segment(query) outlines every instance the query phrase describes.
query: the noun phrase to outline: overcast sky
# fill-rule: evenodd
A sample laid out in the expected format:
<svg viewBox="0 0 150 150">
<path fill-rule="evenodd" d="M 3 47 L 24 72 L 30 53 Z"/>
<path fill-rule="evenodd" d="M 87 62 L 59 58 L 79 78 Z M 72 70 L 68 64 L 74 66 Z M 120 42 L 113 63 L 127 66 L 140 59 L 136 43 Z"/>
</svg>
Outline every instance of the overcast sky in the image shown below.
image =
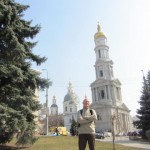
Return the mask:
<svg viewBox="0 0 150 150">
<path fill-rule="evenodd" d="M 91 92 L 90 85 L 96 78 L 94 65 L 96 59 L 94 49 L 94 35 L 97 31 L 97 22 L 100 23 L 102 31 L 106 34 L 108 42 L 110 59 L 114 62 L 113 68 L 114 70 L 114 76 L 119 79 L 122 84 L 121 88 L 122 92 L 122 99 L 131 111 L 131 115 L 135 115 L 136 111 L 139 106 L 138 102 L 140 97 L 143 79 L 143 75 L 141 71 L 143 69 L 145 76 L 150 69 L 150 0 L 93 0 L 95 1 L 87 0 L 17 0 L 17 2 L 30 5 L 30 8 L 24 12 L 26 20 L 32 20 L 32 25 L 39 24 L 42 26 L 41 30 L 34 40 L 39 42 L 33 50 L 34 53 L 49 58 L 46 62 L 39 67 L 37 67 L 33 63 L 33 68 L 40 70 L 47 69 L 49 78 L 52 80 L 53 84 L 49 89 L 49 107 L 52 103 L 52 98 L 55 94 L 60 113 L 61 111 L 62 113 L 64 96 L 66 95 L 69 81 L 73 84 L 75 93 L 78 95 L 80 102 L 84 99 L 85 93 L 91 101 Z M 40 99 L 41 103 L 45 103 L 45 92 L 40 92 Z M 41 76 L 46 78 L 46 72 L 43 72 Z"/>
</svg>

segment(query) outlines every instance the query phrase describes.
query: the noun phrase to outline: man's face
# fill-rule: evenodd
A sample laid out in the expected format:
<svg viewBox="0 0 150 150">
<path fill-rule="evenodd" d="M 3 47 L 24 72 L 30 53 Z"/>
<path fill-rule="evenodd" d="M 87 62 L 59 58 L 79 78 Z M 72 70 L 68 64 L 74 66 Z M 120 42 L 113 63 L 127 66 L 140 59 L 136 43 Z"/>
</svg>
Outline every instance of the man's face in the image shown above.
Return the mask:
<svg viewBox="0 0 150 150">
<path fill-rule="evenodd" d="M 89 100 L 85 99 L 83 102 L 83 108 L 88 109 L 90 105 L 90 104 Z"/>
</svg>

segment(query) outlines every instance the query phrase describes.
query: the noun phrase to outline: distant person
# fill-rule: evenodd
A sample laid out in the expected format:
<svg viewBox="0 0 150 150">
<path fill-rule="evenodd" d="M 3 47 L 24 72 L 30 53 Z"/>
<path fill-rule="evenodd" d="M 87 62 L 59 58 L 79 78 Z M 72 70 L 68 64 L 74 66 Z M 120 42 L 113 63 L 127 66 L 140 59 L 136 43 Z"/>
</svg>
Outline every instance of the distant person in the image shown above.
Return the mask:
<svg viewBox="0 0 150 150">
<path fill-rule="evenodd" d="M 57 137 L 59 134 L 58 127 L 56 127 L 56 131 L 55 129 L 56 133 Z"/>
<path fill-rule="evenodd" d="M 85 99 L 83 101 L 83 109 L 79 110 L 77 114 L 77 121 L 79 125 L 78 126 L 78 144 L 79 150 L 85 150 L 87 143 L 88 141 L 89 149 L 91 150 L 95 150 L 95 122 L 97 119 L 97 115 L 95 111 L 95 110 L 89 108 L 90 104 L 89 100 L 85 97 Z"/>
</svg>

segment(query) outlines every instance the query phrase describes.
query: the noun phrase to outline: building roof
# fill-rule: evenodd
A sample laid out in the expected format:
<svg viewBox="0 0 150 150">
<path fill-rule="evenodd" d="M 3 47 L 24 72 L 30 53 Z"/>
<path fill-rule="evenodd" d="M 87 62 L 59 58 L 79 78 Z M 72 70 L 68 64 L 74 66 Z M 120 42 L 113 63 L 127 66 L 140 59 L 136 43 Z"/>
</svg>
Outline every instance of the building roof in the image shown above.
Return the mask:
<svg viewBox="0 0 150 150">
<path fill-rule="evenodd" d="M 68 101 L 72 99 L 70 93 L 67 93 L 64 98 L 64 101 Z"/>
<path fill-rule="evenodd" d="M 52 104 L 51 107 L 58 107 L 57 104 Z"/>
</svg>

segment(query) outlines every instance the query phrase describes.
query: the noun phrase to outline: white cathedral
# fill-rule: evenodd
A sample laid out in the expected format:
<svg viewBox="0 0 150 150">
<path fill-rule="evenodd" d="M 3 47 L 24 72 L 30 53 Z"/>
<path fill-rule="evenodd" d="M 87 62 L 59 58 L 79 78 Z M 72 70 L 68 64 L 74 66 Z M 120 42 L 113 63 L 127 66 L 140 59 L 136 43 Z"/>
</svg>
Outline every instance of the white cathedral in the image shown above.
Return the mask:
<svg viewBox="0 0 150 150">
<path fill-rule="evenodd" d="M 76 120 L 77 120 L 77 112 L 79 108 L 79 103 L 78 98 L 76 94 L 73 89 L 72 83 L 70 82 L 69 81 L 68 91 L 64 98 L 63 105 L 64 122 L 64 125 L 67 129 L 67 131 L 70 131 L 71 125 L 73 119 Z"/>
</svg>

